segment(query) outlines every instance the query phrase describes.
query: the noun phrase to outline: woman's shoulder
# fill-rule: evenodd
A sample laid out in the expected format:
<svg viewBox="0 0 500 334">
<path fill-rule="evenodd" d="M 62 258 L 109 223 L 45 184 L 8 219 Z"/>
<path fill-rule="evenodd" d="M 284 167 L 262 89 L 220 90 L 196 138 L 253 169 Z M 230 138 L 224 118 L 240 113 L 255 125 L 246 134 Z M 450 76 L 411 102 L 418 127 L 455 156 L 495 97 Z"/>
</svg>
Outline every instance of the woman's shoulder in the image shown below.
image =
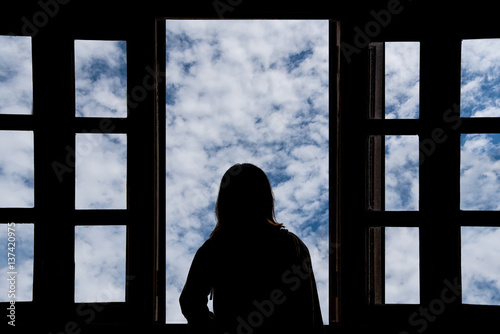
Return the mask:
<svg viewBox="0 0 500 334">
<path fill-rule="evenodd" d="M 294 248 L 298 257 L 308 256 L 309 255 L 309 251 L 307 247 L 303 241 L 294 233 L 287 230 L 284 231 L 290 243 Z"/>
</svg>

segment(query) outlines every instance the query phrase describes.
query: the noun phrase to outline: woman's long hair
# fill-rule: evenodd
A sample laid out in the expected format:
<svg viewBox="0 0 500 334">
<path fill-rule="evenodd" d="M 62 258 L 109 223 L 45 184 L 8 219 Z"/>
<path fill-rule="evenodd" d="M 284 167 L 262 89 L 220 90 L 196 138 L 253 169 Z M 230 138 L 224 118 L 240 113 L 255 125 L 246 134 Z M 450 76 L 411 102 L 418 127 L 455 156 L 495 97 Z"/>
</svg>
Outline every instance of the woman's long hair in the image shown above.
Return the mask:
<svg viewBox="0 0 500 334">
<path fill-rule="evenodd" d="M 245 163 L 243 164 L 235 164 L 227 170 L 221 180 L 215 210 L 217 222 L 215 227 L 210 236 L 214 236 L 218 231 L 227 230 L 242 231 L 260 226 L 267 226 L 281 227 L 284 226 L 276 221 L 274 209 L 274 197 L 270 183 L 265 173 L 259 168 L 253 164 Z"/>
</svg>

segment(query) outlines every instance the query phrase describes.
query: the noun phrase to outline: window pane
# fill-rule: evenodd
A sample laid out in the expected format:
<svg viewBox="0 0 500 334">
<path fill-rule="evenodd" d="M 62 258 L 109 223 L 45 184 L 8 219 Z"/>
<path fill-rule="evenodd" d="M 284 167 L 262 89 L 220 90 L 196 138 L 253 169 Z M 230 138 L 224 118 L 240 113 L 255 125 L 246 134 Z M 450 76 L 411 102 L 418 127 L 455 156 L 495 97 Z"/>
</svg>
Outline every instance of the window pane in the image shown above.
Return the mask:
<svg viewBox="0 0 500 334">
<path fill-rule="evenodd" d="M 397 227 L 385 227 L 385 304 L 420 304 L 419 283 L 419 228 Z"/>
<path fill-rule="evenodd" d="M 500 39 L 478 39 L 476 40 L 466 40 L 462 41 L 461 73 L 461 117 L 500 117 L 499 95 L 500 91 L 500 51 Z"/>
<path fill-rule="evenodd" d="M 461 155 L 460 178 L 460 206 L 462 210 L 499 210 L 500 208 L 500 134 L 461 134 Z"/>
<path fill-rule="evenodd" d="M 127 117 L 127 66 L 126 41 L 101 41 L 75 40 L 75 74 L 76 116 L 83 117 Z"/>
<path fill-rule="evenodd" d="M 23 207 L 30 208 L 34 207 L 34 156 L 33 135 L 33 131 L 0 131 L 0 207 Z"/>
<path fill-rule="evenodd" d="M 126 253 L 127 249 L 126 244 L 127 239 L 126 234 L 126 226 L 75 226 L 75 302 L 125 302 Z"/>
<path fill-rule="evenodd" d="M 270 178 L 276 199 L 277 219 L 304 241 L 311 252 L 324 320 L 328 322 L 328 139 L 328 21 L 258 21 L 196 21 L 167 21 L 167 121 L 166 140 L 167 212 L 167 322 L 186 322 L 180 311 L 178 299 L 194 254 L 215 226 L 214 206 L 221 177 L 230 166 L 238 162 L 250 162 L 262 168 Z"/>
<path fill-rule="evenodd" d="M 5 260 L 0 266 L 1 277 L 0 282 L 0 302 L 10 302 L 11 300 L 20 301 L 32 301 L 33 279 L 34 238 L 34 224 L 0 223 L 0 244 L 3 254 L 5 254 Z"/>
<path fill-rule="evenodd" d="M 420 58 L 420 42 L 385 42 L 385 118 L 390 119 L 415 119 L 419 118 L 419 114 Z"/>
<path fill-rule="evenodd" d="M 32 79 L 32 62 L 31 37 L 17 36 L 0 36 L 0 114 L 31 114 L 33 102 Z"/>
<path fill-rule="evenodd" d="M 385 136 L 385 211 L 413 211 L 419 209 L 419 141 L 418 136 Z"/>
<path fill-rule="evenodd" d="M 127 209 L 127 134 L 76 134 L 76 191 L 75 200 L 77 209 Z"/>
<path fill-rule="evenodd" d="M 500 277 L 500 228 L 496 227 L 462 227 L 461 232 L 462 260 L 462 302 L 466 304 L 500 305 L 500 282 L 498 278 Z"/>
</svg>

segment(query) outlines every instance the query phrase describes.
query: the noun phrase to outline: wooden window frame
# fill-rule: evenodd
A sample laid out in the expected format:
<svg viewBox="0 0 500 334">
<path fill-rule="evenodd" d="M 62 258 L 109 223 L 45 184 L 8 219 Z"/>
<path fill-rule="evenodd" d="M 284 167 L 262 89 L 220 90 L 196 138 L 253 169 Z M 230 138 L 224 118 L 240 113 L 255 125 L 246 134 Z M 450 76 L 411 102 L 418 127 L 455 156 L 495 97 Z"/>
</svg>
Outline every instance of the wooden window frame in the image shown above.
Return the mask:
<svg viewBox="0 0 500 334">
<path fill-rule="evenodd" d="M 35 330 L 50 333 L 67 333 L 83 331 L 107 332 L 111 329 L 150 328 L 153 332 L 168 330 L 177 333 L 187 332 L 187 325 L 165 323 L 165 138 L 165 16 L 143 15 L 130 26 L 120 25 L 115 17 L 93 13 L 92 8 L 76 6 L 72 9 L 61 5 L 58 10 L 72 11 L 67 18 L 56 16 L 46 25 L 40 27 L 32 37 L 33 71 L 33 115 L 0 115 L 0 129 L 5 130 L 32 130 L 34 134 L 35 158 L 35 208 L 22 209 L 0 208 L 1 222 L 33 222 L 35 226 L 33 301 L 16 303 L 17 322 L 16 327 L 21 330 Z M 127 42 L 127 100 L 128 110 L 126 118 L 75 117 L 74 40 L 118 40 Z M 127 135 L 127 208 L 118 210 L 75 210 L 75 185 L 74 158 L 68 151 L 74 151 L 76 134 L 96 131 L 100 133 L 121 133 Z M 74 264 L 75 226 L 90 226 L 107 225 L 125 225 L 127 229 L 126 292 L 125 302 L 100 303 L 74 303 Z M 339 240 L 338 229 L 331 226 L 336 221 L 334 181 L 338 179 L 336 158 L 337 115 L 330 118 L 330 185 L 330 231 L 332 240 Z M 234 15 L 234 19 L 260 18 L 265 19 L 330 19 L 320 14 L 282 14 L 278 9 L 264 14 L 242 11 L 241 15 Z M 330 283 L 339 284 L 340 261 L 339 242 L 332 242 L 329 268 L 336 268 L 330 276 Z M 330 72 L 330 115 L 335 115 L 338 102 L 337 88 L 338 74 L 335 65 Z M 338 63 L 338 23 L 330 21 L 330 64 Z M 24 26 L 17 21 L 0 22 L 0 34 L 25 35 Z M 338 321 L 340 289 L 330 288 L 330 320 Z M 60 181 L 54 170 L 54 162 L 70 167 Z M 40 4 L 33 4 L 19 13 L 33 13 L 42 17 Z M 218 19 L 216 11 L 210 10 L 192 18 Z M 184 18 L 184 13 L 174 11 L 172 17 Z M 79 9 L 81 19 L 72 22 Z M 106 127 L 102 127 L 102 122 L 108 122 Z M 95 20 L 85 20 L 86 16 Z"/>
</svg>

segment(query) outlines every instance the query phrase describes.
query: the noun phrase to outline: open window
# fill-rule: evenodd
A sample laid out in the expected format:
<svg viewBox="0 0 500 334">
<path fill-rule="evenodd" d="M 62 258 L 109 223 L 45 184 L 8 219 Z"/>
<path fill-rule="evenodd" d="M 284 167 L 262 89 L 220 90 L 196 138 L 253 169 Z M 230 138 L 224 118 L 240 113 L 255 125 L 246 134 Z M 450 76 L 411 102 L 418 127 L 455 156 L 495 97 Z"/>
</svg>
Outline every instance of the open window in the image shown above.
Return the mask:
<svg viewBox="0 0 500 334">
<path fill-rule="evenodd" d="M 178 301 L 194 254 L 210 234 L 215 225 L 214 207 L 220 180 L 226 169 L 236 163 L 250 162 L 259 166 L 267 173 L 274 191 L 277 219 L 305 242 L 311 253 L 324 321 L 328 324 L 329 314 L 329 101 L 329 20 L 166 20 L 166 102 L 166 323 L 185 323 Z"/>
<path fill-rule="evenodd" d="M 406 225 L 403 220 L 393 227 L 384 222 L 384 215 L 394 212 L 405 212 L 410 215 L 419 213 L 419 136 L 416 128 L 414 132 L 386 131 L 382 133 L 370 133 L 366 139 L 367 164 L 366 169 L 366 209 L 380 214 L 376 221 L 380 226 L 370 226 L 367 231 L 367 296 L 370 304 L 420 304 L 419 245 L 419 226 Z M 394 124 L 396 129 L 399 120 L 419 120 L 420 60 L 419 42 L 387 42 L 371 44 L 370 49 L 371 79 L 370 119 Z M 379 132 L 384 125 L 373 129 Z"/>
</svg>

